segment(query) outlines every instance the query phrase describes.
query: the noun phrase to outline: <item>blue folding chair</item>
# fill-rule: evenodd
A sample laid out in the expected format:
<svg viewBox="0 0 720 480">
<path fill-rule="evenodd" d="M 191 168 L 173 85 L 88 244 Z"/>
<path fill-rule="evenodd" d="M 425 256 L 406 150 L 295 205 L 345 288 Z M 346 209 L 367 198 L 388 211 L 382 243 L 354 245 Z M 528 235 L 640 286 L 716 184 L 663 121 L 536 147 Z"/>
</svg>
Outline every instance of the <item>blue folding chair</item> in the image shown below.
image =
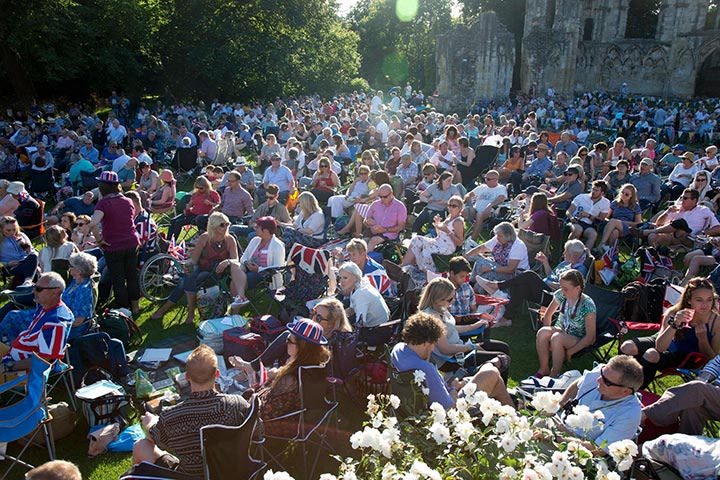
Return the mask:
<svg viewBox="0 0 720 480">
<path fill-rule="evenodd" d="M 7 443 L 12 442 L 27 436 L 25 445 L 15 457 L 5 453 L 4 459 L 12 462 L 1 478 L 4 480 L 16 464 L 20 464 L 30 469 L 34 467 L 20 459 L 32 442 L 36 435 L 42 430 L 45 436 L 45 443 L 47 447 L 49 459 L 54 461 L 55 455 L 54 445 L 47 405 L 46 386 L 51 368 L 51 363 L 34 354 L 31 360 L 31 368 L 28 373 L 20 375 L 11 381 L 0 386 L 0 395 L 18 387 L 25 386 L 25 395 L 15 403 L 0 409 L 0 442 Z"/>
</svg>

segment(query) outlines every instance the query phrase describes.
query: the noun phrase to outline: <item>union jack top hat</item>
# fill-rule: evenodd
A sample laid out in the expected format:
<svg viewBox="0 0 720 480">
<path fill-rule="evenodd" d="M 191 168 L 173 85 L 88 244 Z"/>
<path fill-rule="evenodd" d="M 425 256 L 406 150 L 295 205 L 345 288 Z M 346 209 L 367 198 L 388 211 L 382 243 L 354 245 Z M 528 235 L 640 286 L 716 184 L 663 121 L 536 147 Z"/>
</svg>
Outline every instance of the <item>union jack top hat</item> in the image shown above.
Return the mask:
<svg viewBox="0 0 720 480">
<path fill-rule="evenodd" d="M 303 339 L 304 340 L 317 345 L 326 345 L 329 341 L 324 337 L 322 327 L 316 322 L 306 318 L 296 317 L 293 322 L 287 325 L 288 330 L 293 334 Z"/>
<path fill-rule="evenodd" d="M 117 173 L 110 171 L 104 171 L 95 179 L 101 182 L 111 184 L 119 184 L 120 182 Z"/>
</svg>

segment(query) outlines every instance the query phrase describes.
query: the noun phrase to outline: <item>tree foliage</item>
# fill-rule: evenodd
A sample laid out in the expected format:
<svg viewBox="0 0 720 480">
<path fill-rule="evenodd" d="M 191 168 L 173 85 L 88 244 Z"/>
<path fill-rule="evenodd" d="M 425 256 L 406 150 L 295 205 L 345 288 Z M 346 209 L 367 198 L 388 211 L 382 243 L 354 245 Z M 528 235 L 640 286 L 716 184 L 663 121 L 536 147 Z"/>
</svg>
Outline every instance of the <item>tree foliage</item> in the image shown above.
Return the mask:
<svg viewBox="0 0 720 480">
<path fill-rule="evenodd" d="M 357 52 L 358 37 L 337 17 L 335 0 L 219 0 L 212 2 L 201 0 L 28 0 L 24 2 L 4 2 L 6 9 L 0 19 L 0 38 L 6 39 L 0 46 L 0 87 L 20 98 L 61 95 L 80 98 L 95 92 L 105 94 L 114 87 L 135 95 L 149 93 L 171 94 L 179 98 L 246 97 L 267 97 L 305 92 L 329 93 L 346 87 L 358 73 L 360 58 Z"/>
<path fill-rule="evenodd" d="M 361 0 L 349 13 L 350 26 L 360 37 L 358 49 L 362 59 L 361 76 L 368 79 L 374 86 L 385 87 L 404 84 L 407 80 L 421 89 L 430 90 L 435 87 L 435 56 L 436 36 L 451 28 L 451 0 Z"/>
</svg>

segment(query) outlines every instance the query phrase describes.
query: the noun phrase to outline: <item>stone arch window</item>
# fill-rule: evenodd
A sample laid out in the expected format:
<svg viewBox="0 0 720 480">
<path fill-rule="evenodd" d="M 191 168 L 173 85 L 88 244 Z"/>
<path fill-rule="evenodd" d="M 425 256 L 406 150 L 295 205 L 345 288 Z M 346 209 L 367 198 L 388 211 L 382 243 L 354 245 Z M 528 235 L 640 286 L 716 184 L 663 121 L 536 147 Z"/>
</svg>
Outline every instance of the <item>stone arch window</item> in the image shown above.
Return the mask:
<svg viewBox="0 0 720 480">
<path fill-rule="evenodd" d="M 625 38 L 654 39 L 655 37 L 662 0 L 630 0 L 626 25 Z"/>
<path fill-rule="evenodd" d="M 593 37 L 594 19 L 592 18 L 587 18 L 584 22 L 583 37 L 583 41 L 591 41 Z"/>
</svg>

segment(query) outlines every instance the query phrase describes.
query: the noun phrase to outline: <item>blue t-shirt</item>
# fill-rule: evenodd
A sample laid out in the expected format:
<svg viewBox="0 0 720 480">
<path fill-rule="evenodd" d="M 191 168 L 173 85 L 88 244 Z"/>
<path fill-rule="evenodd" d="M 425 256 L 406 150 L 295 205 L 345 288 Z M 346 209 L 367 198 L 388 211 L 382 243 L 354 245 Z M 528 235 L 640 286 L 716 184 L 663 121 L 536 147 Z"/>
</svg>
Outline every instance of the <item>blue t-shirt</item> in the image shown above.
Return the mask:
<svg viewBox="0 0 720 480">
<path fill-rule="evenodd" d="M 95 209 L 95 204 L 94 202 L 88 205 L 83 202 L 82 197 L 70 197 L 63 201 L 64 206 L 61 213 L 72 212 L 77 216 L 81 215 L 85 215 L 92 216 Z"/>
<path fill-rule="evenodd" d="M 635 205 L 635 209 L 633 210 L 628 207 L 621 205 L 616 201 L 611 201 L 612 219 L 617 219 L 623 221 L 631 222 L 635 221 L 635 216 L 638 214 L 643 214 L 639 203 Z"/>
<path fill-rule="evenodd" d="M 447 409 L 451 408 L 454 403 L 449 393 L 445 383 L 436 367 L 428 361 L 422 359 L 404 342 L 397 343 L 391 353 L 391 360 L 394 367 L 400 372 L 419 370 L 425 372 L 425 385 L 429 390 L 428 400 L 430 404 L 437 402 Z"/>
</svg>

